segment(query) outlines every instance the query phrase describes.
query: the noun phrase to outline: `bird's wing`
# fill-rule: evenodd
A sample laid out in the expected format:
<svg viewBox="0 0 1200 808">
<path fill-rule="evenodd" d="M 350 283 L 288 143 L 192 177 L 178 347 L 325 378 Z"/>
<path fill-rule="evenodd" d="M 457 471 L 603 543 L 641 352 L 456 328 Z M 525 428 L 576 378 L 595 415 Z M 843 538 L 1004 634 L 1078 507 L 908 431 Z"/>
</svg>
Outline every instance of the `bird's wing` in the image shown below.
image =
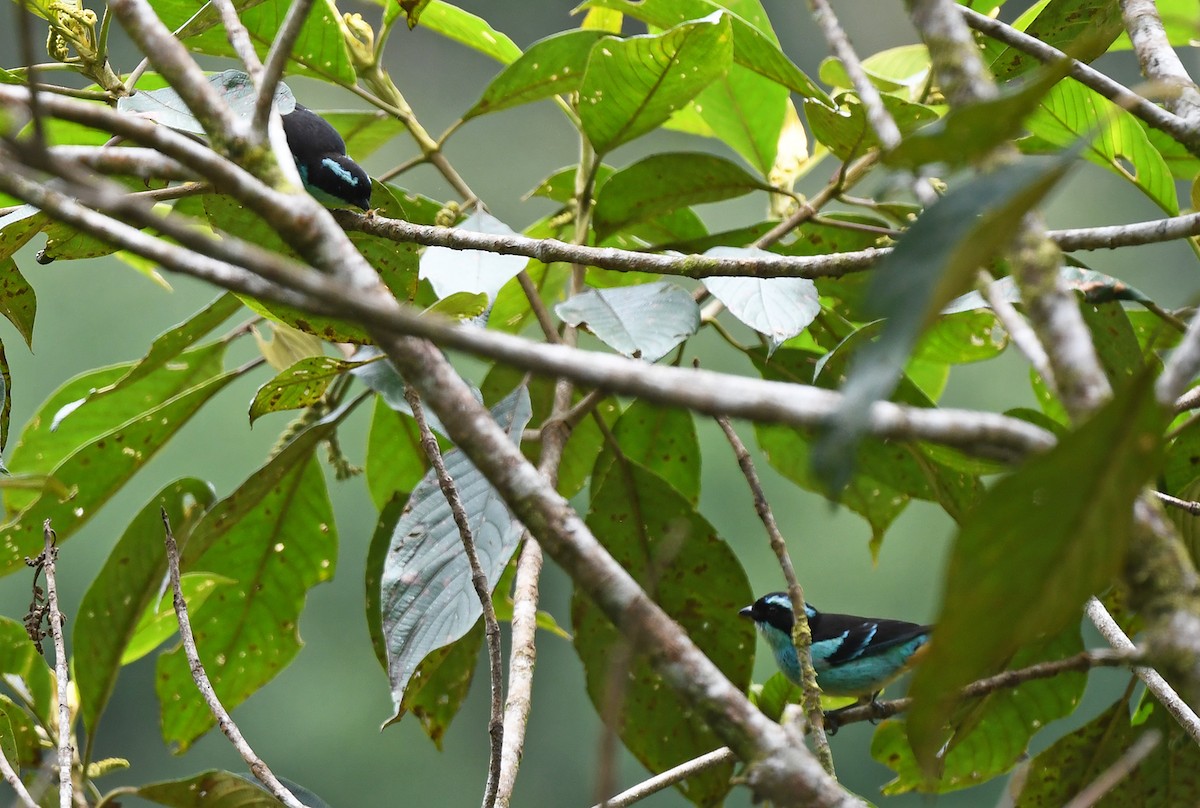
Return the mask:
<svg viewBox="0 0 1200 808">
<path fill-rule="evenodd" d="M 814 636 L 814 641 L 842 639 L 835 651 L 823 660 L 830 666 L 837 666 L 865 656 L 873 656 L 897 645 L 902 644 L 930 631 L 930 627 L 901 621 L 858 617 L 850 615 L 830 614 L 822 613 L 821 618 L 820 637 Z"/>
</svg>

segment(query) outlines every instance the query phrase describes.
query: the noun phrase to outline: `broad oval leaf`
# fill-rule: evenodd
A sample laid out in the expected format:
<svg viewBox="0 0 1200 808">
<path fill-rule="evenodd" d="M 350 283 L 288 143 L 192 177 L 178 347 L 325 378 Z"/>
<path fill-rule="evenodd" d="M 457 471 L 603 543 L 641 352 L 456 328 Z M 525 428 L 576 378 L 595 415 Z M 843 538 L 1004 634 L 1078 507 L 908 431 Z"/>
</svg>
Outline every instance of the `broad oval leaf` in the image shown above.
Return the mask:
<svg viewBox="0 0 1200 808">
<path fill-rule="evenodd" d="M 436 246 L 426 248 L 420 259 L 420 277 L 429 281 L 439 299 L 461 292 L 487 295 L 490 301 L 494 301 L 502 286 L 521 271 L 530 260 L 524 257 L 479 250 L 458 250 Z M 479 210 L 460 223 L 458 229 L 496 235 L 516 235 L 514 231 L 498 218 Z"/>
<path fill-rule="evenodd" d="M 771 185 L 756 178 L 734 163 L 715 155 L 693 152 L 656 153 L 638 161 L 612 175 L 599 192 L 594 207 L 594 226 L 597 238 L 601 240 L 633 223 L 654 219 L 666 212 L 692 205 L 729 199 L 757 190 L 772 191 Z"/>
<path fill-rule="evenodd" d="M 604 289 L 590 289 L 556 306 L 555 311 L 564 322 L 577 327 L 585 327 L 612 348 L 628 356 L 637 356 L 651 362 L 656 361 L 696 332 L 699 326 L 699 308 L 686 290 L 669 282 L 657 282 L 635 286 Z"/>
<path fill-rule="evenodd" d="M 604 36 L 604 32 L 592 30 L 570 30 L 548 37 L 531 45 L 526 53 L 506 68 L 488 85 L 479 101 L 462 117 L 465 119 L 558 95 L 574 92 L 580 85 L 592 46 Z"/>
<path fill-rule="evenodd" d="M 399 712 L 407 687 L 419 663 L 431 652 L 463 637 L 482 614 L 458 528 L 432 469 L 410 495 L 406 509 L 395 527 L 380 581 L 382 626 L 387 649 L 389 678 L 394 705 Z M 478 557 L 490 586 L 495 586 L 525 530 L 493 487 L 460 450 L 453 450 L 444 454 L 445 468 L 454 481 L 467 514 Z M 493 415 L 516 444 L 531 416 L 528 392 L 521 386 L 492 409 Z"/>
<path fill-rule="evenodd" d="M 786 341 L 799 334 L 814 320 L 821 310 L 818 292 L 812 280 L 801 278 L 776 278 L 710 277 L 705 279 L 705 286 L 735 317 L 767 338 L 773 351 Z M 706 255 L 722 257 L 769 255 L 766 251 L 750 248 L 717 247 L 708 251 Z"/>
<path fill-rule="evenodd" d="M 579 94 L 578 108 L 581 126 L 596 152 L 602 154 L 659 126 L 715 79 L 726 73 L 731 62 L 733 49 L 729 14 L 718 10 L 710 18 L 681 24 L 661 34 L 636 36 L 627 39 L 605 38 L 593 47 Z"/>
<path fill-rule="evenodd" d="M 493 28 L 486 20 L 442 0 L 431 0 L 421 9 L 420 28 L 432 31 L 479 52 L 504 64 L 512 63 L 521 56 L 521 49 L 505 34 Z M 391 21 L 403 11 L 402 4 L 393 0 L 374 0 L 385 7 L 385 20 Z"/>
<path fill-rule="evenodd" d="M 625 460 L 638 464 L 671 485 L 677 492 L 694 505 L 698 502 L 700 494 L 700 449 L 692 413 L 683 409 L 659 406 L 639 399 L 634 401 L 621 415 L 611 430 L 618 447 Z M 594 465 L 591 484 L 594 491 L 600 487 L 618 460 L 611 446 L 605 445 L 599 454 Z"/>
<path fill-rule="evenodd" d="M 779 47 L 773 32 L 747 17 L 733 11 L 715 0 L 589 0 L 580 8 L 609 8 L 664 29 L 688 20 L 696 20 L 720 12 L 729 16 L 734 46 L 733 58 L 737 63 L 798 93 L 806 99 L 816 99 L 827 105 L 833 104 L 824 90 L 792 63 Z"/>
<path fill-rule="evenodd" d="M 32 351 L 32 339 L 36 310 L 36 296 L 32 287 L 19 270 L 15 261 L 10 257 L 0 257 L 0 312 L 18 331 Z"/>
</svg>

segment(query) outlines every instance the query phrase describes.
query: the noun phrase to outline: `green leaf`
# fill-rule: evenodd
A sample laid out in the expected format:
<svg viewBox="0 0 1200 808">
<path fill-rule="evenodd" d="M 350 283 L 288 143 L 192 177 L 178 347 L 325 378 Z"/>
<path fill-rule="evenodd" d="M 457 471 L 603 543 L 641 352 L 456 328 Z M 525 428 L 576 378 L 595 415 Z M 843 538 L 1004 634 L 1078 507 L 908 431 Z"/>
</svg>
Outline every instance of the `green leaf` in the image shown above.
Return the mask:
<svg viewBox="0 0 1200 808">
<path fill-rule="evenodd" d="M 699 326 L 699 309 L 689 293 L 681 287 L 669 282 L 656 282 L 637 286 L 587 290 L 556 306 L 554 311 L 564 322 L 577 327 L 585 327 L 608 345 L 627 356 L 637 356 L 650 362 L 656 361 L 694 334 Z"/>
<path fill-rule="evenodd" d="M 927 48 L 923 45 L 905 45 L 888 49 L 871 55 L 862 60 L 862 69 L 874 85 L 883 92 L 894 93 L 900 91 L 905 100 L 917 100 L 922 96 L 929 79 L 930 61 Z M 828 57 L 821 63 L 819 75 L 824 82 L 840 89 L 853 89 L 854 85 L 840 60 L 835 57 Z"/>
<path fill-rule="evenodd" d="M 450 644 L 429 653 L 414 673 L 395 716 L 387 724 L 391 724 L 410 711 L 418 718 L 424 731 L 438 749 L 442 750 L 442 740 L 449 725 L 460 709 L 468 693 L 484 639 L 483 624 L 477 622 L 466 634 Z"/>
<path fill-rule="evenodd" d="M 598 239 L 603 239 L 633 223 L 651 220 L 665 212 L 692 205 L 729 199 L 757 190 L 771 191 L 773 187 L 751 175 L 734 163 L 714 155 L 693 152 L 655 153 L 617 172 L 606 182 L 596 198 L 594 213 L 594 226 Z"/>
<path fill-rule="evenodd" d="M 407 687 L 419 663 L 433 651 L 463 636 L 482 614 L 458 527 L 433 472 L 428 472 L 409 498 L 408 504 L 393 533 L 381 577 L 382 625 L 387 647 L 389 678 L 394 704 L 399 711 Z M 455 482 L 488 582 L 495 586 L 525 530 L 487 480 L 459 449 L 444 454 L 445 468 Z M 493 408 L 492 414 L 517 445 L 531 414 L 528 394 L 523 386 Z"/>
<path fill-rule="evenodd" d="M 732 58 L 733 46 L 729 13 L 722 12 L 719 16 L 679 25 L 659 35 L 636 36 L 628 39 L 604 38 L 593 48 L 579 92 L 578 111 L 583 131 L 598 154 L 607 153 L 617 146 L 655 129 L 714 80 L 727 72 Z"/>
<path fill-rule="evenodd" d="M 122 665 L 127 665 L 148 654 L 173 635 L 178 628 L 177 617 L 173 609 L 173 592 L 165 592 L 158 603 L 149 605 L 139 619 L 133 635 L 120 661 Z M 232 579 L 204 572 L 181 574 L 180 587 L 190 614 L 198 614 L 205 602 L 218 587 L 235 583 Z"/>
<path fill-rule="evenodd" d="M 104 797 L 96 808 L 115 808 L 122 803 L 117 799 L 128 794 L 171 808 L 277 808 L 282 804 L 258 784 L 235 774 L 225 771 L 209 770 L 185 779 L 148 784 L 142 786 L 117 789 Z M 315 804 L 307 803 L 313 808 L 318 808 Z"/>
<path fill-rule="evenodd" d="M 431 314 L 463 320 L 469 320 L 483 314 L 487 311 L 489 298 L 487 294 L 461 291 L 451 294 L 441 299 L 426 309 L 424 313 Z"/>
<path fill-rule="evenodd" d="M 839 490 L 851 476 L 853 452 L 865 429 L 870 405 L 889 396 L 920 334 L 944 306 L 969 285 L 978 269 L 1008 245 L 1024 214 L 1034 207 L 1064 175 L 1070 163 L 1069 156 L 1021 161 L 996 172 L 972 178 L 952 190 L 925 211 L 899 241 L 895 249 L 881 261 L 871 281 L 867 305 L 887 319 L 881 337 L 860 351 L 843 389 L 844 399 L 841 409 L 818 445 L 814 463 L 833 491 Z"/>
<path fill-rule="evenodd" d="M 103 399 L 95 420 L 100 422 L 117 417 L 130 418 L 77 447 L 48 473 L 73 495 L 64 501 L 55 491 L 45 491 L 0 528 L 0 571 L 6 574 L 22 567 L 24 557 L 35 555 L 42 543 L 41 524 L 49 518 L 61 544 L 83 525 L 145 465 L 198 410 L 241 373 L 235 371 L 210 378 L 144 411 L 141 406 L 117 412 L 112 407 L 115 396 Z M 67 419 L 83 416 L 87 421 L 86 404 Z"/>
<path fill-rule="evenodd" d="M 21 273 L 12 257 L 2 257 L 0 261 L 0 313 L 7 318 L 18 331 L 32 351 L 32 340 L 36 309 L 36 297 L 32 287 Z"/>
<path fill-rule="evenodd" d="M 290 53 L 289 67 L 291 72 L 318 77 L 343 86 L 352 86 L 357 80 L 344 38 L 340 13 L 332 0 L 316 0 Z M 154 0 L 152 6 L 166 25 L 173 30 L 184 26 L 179 36 L 191 51 L 216 56 L 237 57 L 215 10 L 198 0 Z M 284 0 L 268 0 L 245 6 L 239 15 L 260 58 L 265 58 L 269 48 L 276 38 L 290 4 Z"/>
<path fill-rule="evenodd" d="M 1200 801 L 1200 751 L 1186 733 L 1161 705 L 1144 700 L 1137 714 L 1149 713 L 1145 720 L 1136 724 L 1131 719 L 1127 700 L 1122 698 L 1085 726 L 1065 736 L 1032 760 L 1022 788 L 1014 803 L 1019 808 L 1064 804 L 1128 754 L 1129 750 L 1146 732 L 1161 732 L 1161 740 L 1141 763 L 1119 781 L 1103 798 L 1102 805 L 1159 808 L 1177 805 L 1193 805 Z"/>
<path fill-rule="evenodd" d="M 717 138 L 742 157 L 764 177 L 769 176 L 775 163 L 780 139 L 790 104 L 788 88 L 735 63 L 726 75 L 716 79 L 698 95 L 690 106 L 709 129 L 709 136 Z"/>
<path fill-rule="evenodd" d="M 493 28 L 486 20 L 441 0 L 432 0 L 423 9 L 420 18 L 421 27 L 471 48 L 504 64 L 508 64 L 521 57 L 521 50 L 509 37 Z M 394 18 L 401 10 L 400 3 L 389 0 L 374 0 L 386 8 L 385 18 Z"/>
<path fill-rule="evenodd" d="M 419 247 L 410 243 L 400 243 L 382 236 L 361 232 L 352 232 L 347 234 L 351 242 L 363 257 L 379 274 L 384 283 L 400 302 L 411 302 L 416 298 L 419 272 Z M 423 201 L 406 195 L 396 195 L 399 190 L 375 181 L 372 185 L 371 208 L 379 216 L 418 222 L 421 215 L 417 212 Z"/>
<path fill-rule="evenodd" d="M 1087 141 L 1083 150 L 1084 157 L 1131 182 L 1171 216 L 1179 212 L 1177 195 L 1170 169 L 1163 157 L 1149 140 L 1144 129 L 1133 115 L 1092 90 L 1072 80 L 1060 82 L 1046 95 L 1038 109 L 1026 119 L 1026 126 L 1032 134 L 1054 146 L 1065 147 L 1083 138 Z"/>
<path fill-rule="evenodd" d="M 347 153 L 360 160 L 374 153 L 394 139 L 407 131 L 402 122 L 395 117 L 381 110 L 364 111 L 360 110 L 314 110 L 322 118 L 332 125 L 344 139 Z"/>
<path fill-rule="evenodd" d="M 738 559 L 713 528 L 670 484 L 638 466 L 630 466 L 626 475 L 614 469 L 593 494 L 587 525 L 610 553 L 650 592 L 661 606 L 738 689 L 745 690 L 750 682 L 754 644 L 753 627 L 736 612 L 754 597 Z M 572 620 L 575 646 L 585 669 L 588 693 L 600 716 L 619 734 L 626 747 L 652 772 L 660 772 L 715 748 L 721 744 L 706 723 L 656 674 L 644 655 L 631 656 L 627 644 L 596 605 L 577 589 L 572 599 Z M 689 800 L 700 806 L 718 805 L 731 786 L 732 763 L 693 776 L 677 786 Z M 620 694 L 620 702 L 612 703 L 614 691 Z"/>
<path fill-rule="evenodd" d="M 1133 380 L 1145 368 L 1145 361 L 1139 343 L 1123 307 L 1120 302 L 1112 301 L 1098 304 L 1082 303 L 1081 308 L 1084 320 L 1092 336 L 1092 340 L 1102 367 L 1113 389 L 1120 389 Z"/>
<path fill-rule="evenodd" d="M 90 739 L 113 691 L 120 668 L 127 663 L 125 657 L 143 616 L 158 603 L 164 588 L 167 568 L 162 513 L 168 514 L 176 540 L 185 542 L 199 517 L 216 499 L 210 484 L 195 478 L 185 478 L 171 483 L 154 496 L 131 521 L 82 599 L 72 635 L 80 709 Z M 168 592 L 164 608 L 173 632 L 175 617 Z"/>
<path fill-rule="evenodd" d="M 57 719 L 57 703 L 55 677 L 53 670 L 31 640 L 22 624 L 8 618 L 0 617 L 0 674 L 15 676 L 20 680 L 28 694 L 28 698 L 22 698 L 41 726 L 51 726 Z"/>
<path fill-rule="evenodd" d="M 848 160 L 880 146 L 877 136 L 867 120 L 862 104 L 852 94 L 844 93 L 837 97 L 838 107 L 831 107 L 816 101 L 806 101 L 804 108 L 815 138 L 841 160 Z M 905 101 L 895 96 L 884 95 L 881 102 L 895 121 L 902 135 L 908 135 L 921 127 L 938 120 L 938 114 L 932 108 L 919 104 Z"/>
<path fill-rule="evenodd" d="M 35 767 L 42 762 L 43 755 L 47 750 L 43 738 L 29 713 L 14 701 L 6 696 L 0 695 L 0 710 L 7 726 L 0 740 L 4 745 L 4 750 L 10 762 L 19 773 L 20 767 Z"/>
<path fill-rule="evenodd" d="M 828 96 L 818 85 L 791 62 L 778 46 L 773 32 L 749 19 L 739 3 L 737 9 L 725 8 L 726 4 L 708 0 L 589 0 L 579 8 L 606 8 L 615 10 L 659 28 L 666 29 L 689 20 L 700 20 L 718 12 L 729 19 L 732 28 L 733 44 L 733 58 L 737 63 L 786 87 L 807 99 L 815 99 L 826 105 L 833 105 Z"/>
<path fill-rule="evenodd" d="M 272 679 L 293 659 L 301 645 L 297 624 L 309 589 L 332 578 L 337 560 L 337 533 L 324 475 L 313 453 L 318 440 L 329 435 L 346 408 L 303 433 L 232 493 L 206 513 L 183 548 L 182 567 L 187 571 L 204 571 L 236 581 L 220 589 L 191 620 L 198 650 L 213 687 L 226 708 L 231 710 Z M 182 753 L 215 722 L 206 705 L 195 697 L 189 664 L 180 646 L 157 657 L 156 682 L 164 741 Z"/>
<path fill-rule="evenodd" d="M 376 508 L 381 509 L 398 493 L 406 495 L 416 486 L 428 467 L 428 462 L 421 447 L 419 430 L 411 416 L 394 410 L 380 396 L 375 401 L 368 439 L 365 466 L 367 487 Z"/>
<path fill-rule="evenodd" d="M 50 218 L 32 206 L 22 205 L 10 213 L 0 218 L 0 258 L 8 259 L 48 225 Z"/>
<path fill-rule="evenodd" d="M 265 413 L 308 408 L 324 397 L 330 383 L 362 363 L 325 356 L 312 356 L 300 360 L 281 372 L 258 389 L 249 409 L 250 424 Z"/>
<path fill-rule="evenodd" d="M 1089 63 L 1106 52 L 1124 28 L 1119 6 L 1109 0 L 1051 0 L 1042 6 L 1028 26 L 1019 23 L 1020 30 L 1084 63 Z M 992 75 L 1002 81 L 1036 67 L 1040 63 L 1037 59 L 1010 46 L 1004 46 L 988 40 L 984 58 L 989 60 Z"/>
<path fill-rule="evenodd" d="M 507 67 L 488 85 L 479 101 L 463 116 L 464 120 L 480 115 L 576 91 L 581 84 L 592 46 L 604 36 L 604 32 L 592 30 L 571 30 L 559 33 L 536 42 L 519 58 Z"/>
<path fill-rule="evenodd" d="M 1083 695 L 1087 680 L 1084 672 L 1071 672 L 1047 679 L 1035 679 L 1014 688 L 1005 688 L 965 705 L 952 722 L 957 731 L 944 760 L 944 765 L 937 780 L 926 780 L 910 749 L 905 723 L 901 720 L 886 720 L 873 734 L 871 757 L 895 770 L 897 778 L 883 787 L 884 793 L 889 795 L 915 791 L 939 793 L 975 786 L 1007 772 L 1025 758 L 1031 738 L 1045 726 L 1072 713 Z M 1018 651 L 1007 668 L 1014 671 L 1040 662 L 1063 659 L 1084 649 L 1078 626 L 1072 625 L 1055 636 L 1040 639 Z"/>
<path fill-rule="evenodd" d="M 617 421 L 611 432 L 625 460 L 616 457 L 612 446 L 605 445 L 596 462 L 592 477 L 592 489 L 601 487 L 609 474 L 628 474 L 627 461 L 636 464 L 669 484 L 693 506 L 698 503 L 700 491 L 700 448 L 692 415 L 687 410 L 657 406 L 640 400 L 634 400 Z"/>
<path fill-rule="evenodd" d="M 1155 404 L 1150 374 L 1143 374 L 1075 431 L 1064 436 L 1051 451 L 1028 460 L 1018 470 L 991 488 L 963 525 L 952 552 L 941 614 L 927 655 L 911 686 L 914 705 L 908 720 L 909 735 L 916 758 L 927 772 L 933 771 L 945 739 L 943 727 L 953 710 L 957 691 L 971 681 L 996 671 L 1010 656 L 1037 637 L 1077 622 L 1084 600 L 1108 587 L 1121 568 L 1132 525 L 1133 504 L 1147 480 L 1159 467 L 1166 416 Z"/>
</svg>

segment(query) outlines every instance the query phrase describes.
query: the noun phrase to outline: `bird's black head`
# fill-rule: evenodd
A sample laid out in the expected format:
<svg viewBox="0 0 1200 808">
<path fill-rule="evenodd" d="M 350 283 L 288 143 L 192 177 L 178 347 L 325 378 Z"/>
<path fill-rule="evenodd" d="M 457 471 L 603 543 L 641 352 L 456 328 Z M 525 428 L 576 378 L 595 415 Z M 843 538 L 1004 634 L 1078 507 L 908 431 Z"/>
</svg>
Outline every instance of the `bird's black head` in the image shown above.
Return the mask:
<svg viewBox="0 0 1200 808">
<path fill-rule="evenodd" d="M 790 635 L 794 624 L 794 615 L 789 597 L 786 592 L 772 592 L 760 598 L 751 605 L 740 610 L 738 614 L 753 620 L 757 623 L 768 625 Z M 806 603 L 806 612 L 810 620 L 817 615 L 817 611 Z"/>
<path fill-rule="evenodd" d="M 351 158 L 346 155 L 345 143 L 334 127 L 322 118 L 298 103 L 293 111 L 282 117 L 284 129 L 288 145 L 305 186 L 319 201 L 334 206 L 348 204 L 366 210 L 370 208 L 371 182 L 365 171 Z"/>
</svg>

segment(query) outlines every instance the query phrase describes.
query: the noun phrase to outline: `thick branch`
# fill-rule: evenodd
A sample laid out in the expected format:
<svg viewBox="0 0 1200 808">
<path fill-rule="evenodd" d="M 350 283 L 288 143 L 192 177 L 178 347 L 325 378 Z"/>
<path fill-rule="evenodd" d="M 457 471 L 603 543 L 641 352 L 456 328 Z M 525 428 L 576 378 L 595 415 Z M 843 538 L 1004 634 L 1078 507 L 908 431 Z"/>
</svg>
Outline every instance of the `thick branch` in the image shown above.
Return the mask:
<svg viewBox="0 0 1200 808">
<path fill-rule="evenodd" d="M 1179 56 L 1171 46 L 1154 0 L 1119 0 L 1124 23 L 1143 73 L 1148 78 L 1163 85 L 1174 94 L 1165 102 L 1175 114 L 1186 121 L 1194 130 L 1200 127 L 1200 90 L 1185 68 Z"/>
</svg>

